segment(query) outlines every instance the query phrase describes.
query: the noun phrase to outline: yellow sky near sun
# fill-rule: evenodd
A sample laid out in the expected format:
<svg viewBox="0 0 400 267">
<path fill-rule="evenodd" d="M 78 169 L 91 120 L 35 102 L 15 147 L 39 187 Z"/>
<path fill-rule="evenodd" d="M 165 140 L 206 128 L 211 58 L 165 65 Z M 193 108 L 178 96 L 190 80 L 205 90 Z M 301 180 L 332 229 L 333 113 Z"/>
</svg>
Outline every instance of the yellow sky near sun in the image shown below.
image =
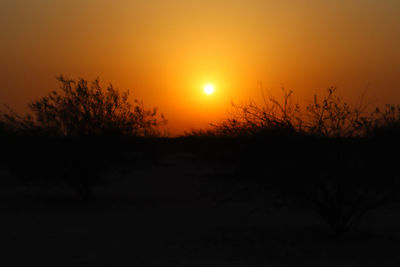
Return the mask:
<svg viewBox="0 0 400 267">
<path fill-rule="evenodd" d="M 329 86 L 338 86 L 344 95 L 354 99 L 367 89 L 370 99 L 385 102 L 400 102 L 400 9 L 400 2 L 396 0 L 301 0 L 297 1 L 247 0 L 82 0 L 0 0 L 0 101 L 22 110 L 28 101 L 42 96 L 57 86 L 54 77 L 62 73 L 68 77 L 93 79 L 99 76 L 103 83 L 111 82 L 118 88 L 131 90 L 132 96 L 143 100 L 147 107 L 157 106 L 169 121 L 170 131 L 175 134 L 191 128 L 203 127 L 224 117 L 231 101 L 244 102 L 250 98 L 257 99 L 261 96 L 260 84 L 276 93 L 282 85 L 293 91 L 300 101 L 306 101 Z M 203 86 L 209 83 L 215 84 L 215 93 L 211 96 L 204 95 Z"/>
</svg>

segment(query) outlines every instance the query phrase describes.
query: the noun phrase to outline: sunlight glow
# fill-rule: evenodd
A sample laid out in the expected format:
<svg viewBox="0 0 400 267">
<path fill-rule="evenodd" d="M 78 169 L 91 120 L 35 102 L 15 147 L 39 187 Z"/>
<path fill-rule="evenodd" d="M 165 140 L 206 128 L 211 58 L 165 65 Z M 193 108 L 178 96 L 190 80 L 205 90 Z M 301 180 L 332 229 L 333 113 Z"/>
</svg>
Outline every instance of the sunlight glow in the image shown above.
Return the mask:
<svg viewBox="0 0 400 267">
<path fill-rule="evenodd" d="M 208 84 L 204 86 L 204 92 L 208 95 L 210 95 L 214 93 L 214 86 L 212 84 Z"/>
</svg>

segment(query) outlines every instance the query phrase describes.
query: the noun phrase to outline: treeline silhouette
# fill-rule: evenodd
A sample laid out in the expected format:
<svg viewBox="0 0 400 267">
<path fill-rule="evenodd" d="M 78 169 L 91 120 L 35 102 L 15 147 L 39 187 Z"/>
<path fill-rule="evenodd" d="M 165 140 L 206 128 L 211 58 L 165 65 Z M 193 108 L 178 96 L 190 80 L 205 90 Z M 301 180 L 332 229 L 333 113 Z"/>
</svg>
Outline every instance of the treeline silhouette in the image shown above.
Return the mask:
<svg viewBox="0 0 400 267">
<path fill-rule="evenodd" d="M 235 172 L 210 175 L 210 187 L 218 185 L 225 189 L 217 192 L 230 199 L 241 195 L 232 188 L 256 188 L 255 194 L 263 194 L 262 208 L 283 206 L 314 212 L 324 220 L 336 234 L 340 234 L 357 227 L 364 216 L 373 209 L 396 208 L 399 203 L 400 184 L 398 166 L 399 157 L 400 107 L 389 105 L 368 112 L 364 105 L 351 105 L 338 96 L 335 88 L 329 88 L 326 95 L 321 100 L 315 95 L 314 102 L 303 108 L 293 101 L 293 94 L 284 90 L 282 101 L 273 97 L 265 97 L 263 106 L 252 103 L 241 105 L 234 104 L 226 120 L 211 125 L 209 129 L 193 130 L 178 138 L 165 138 L 160 127 L 166 123 L 165 118 L 154 109 L 147 110 L 141 101 L 136 100 L 131 104 L 128 91 L 122 93 L 110 85 L 104 90 L 97 79 L 91 83 L 83 79 L 76 81 L 60 77 L 61 89 L 29 104 L 31 115 L 22 116 L 8 109 L 1 114 L 0 125 L 2 168 L 18 182 L 41 187 L 56 186 L 73 187 L 83 201 L 93 197 L 91 190 L 98 183 L 112 183 L 117 171 L 134 168 L 144 164 L 156 168 L 162 154 L 184 151 L 194 154 L 198 163 L 219 166 L 233 166 Z M 213 194 L 206 190 L 204 194 Z"/>
</svg>

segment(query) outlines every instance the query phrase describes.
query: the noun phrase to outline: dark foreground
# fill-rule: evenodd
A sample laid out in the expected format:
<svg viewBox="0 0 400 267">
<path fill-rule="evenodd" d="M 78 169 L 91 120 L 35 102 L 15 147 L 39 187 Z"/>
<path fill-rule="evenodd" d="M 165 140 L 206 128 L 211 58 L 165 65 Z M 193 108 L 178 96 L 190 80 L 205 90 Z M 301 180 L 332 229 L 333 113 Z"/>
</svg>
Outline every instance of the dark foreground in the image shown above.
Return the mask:
<svg viewBox="0 0 400 267">
<path fill-rule="evenodd" d="M 400 214 L 388 209 L 370 213 L 363 221 L 358 230 L 348 233 L 341 237 L 335 237 L 327 225 L 313 214 L 301 210 L 269 209 L 260 201 L 250 196 L 227 200 L 212 197 L 198 193 L 207 186 L 206 177 L 219 171 L 209 166 L 190 166 L 182 155 L 180 159 L 173 158 L 157 169 L 148 168 L 131 174 L 135 179 L 127 179 L 111 186 L 95 188 L 94 198 L 86 203 L 72 197 L 74 192 L 64 192 L 64 196 L 52 190 L 38 190 L 26 187 L 14 188 L 13 197 L 4 197 L 1 203 L 0 234 L 1 250 L 0 265 L 5 266 L 229 266 L 235 267 L 256 266 L 400 266 Z"/>
</svg>

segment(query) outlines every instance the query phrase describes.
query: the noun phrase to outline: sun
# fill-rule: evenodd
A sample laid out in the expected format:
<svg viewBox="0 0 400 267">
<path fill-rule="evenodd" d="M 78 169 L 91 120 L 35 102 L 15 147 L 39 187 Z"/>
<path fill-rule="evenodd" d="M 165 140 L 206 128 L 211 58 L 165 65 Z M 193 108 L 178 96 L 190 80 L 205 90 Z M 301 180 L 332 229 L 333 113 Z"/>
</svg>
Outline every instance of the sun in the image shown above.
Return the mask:
<svg viewBox="0 0 400 267">
<path fill-rule="evenodd" d="M 204 86 L 204 90 L 205 94 L 210 95 L 214 93 L 214 86 L 211 84 L 207 84 Z"/>
</svg>

